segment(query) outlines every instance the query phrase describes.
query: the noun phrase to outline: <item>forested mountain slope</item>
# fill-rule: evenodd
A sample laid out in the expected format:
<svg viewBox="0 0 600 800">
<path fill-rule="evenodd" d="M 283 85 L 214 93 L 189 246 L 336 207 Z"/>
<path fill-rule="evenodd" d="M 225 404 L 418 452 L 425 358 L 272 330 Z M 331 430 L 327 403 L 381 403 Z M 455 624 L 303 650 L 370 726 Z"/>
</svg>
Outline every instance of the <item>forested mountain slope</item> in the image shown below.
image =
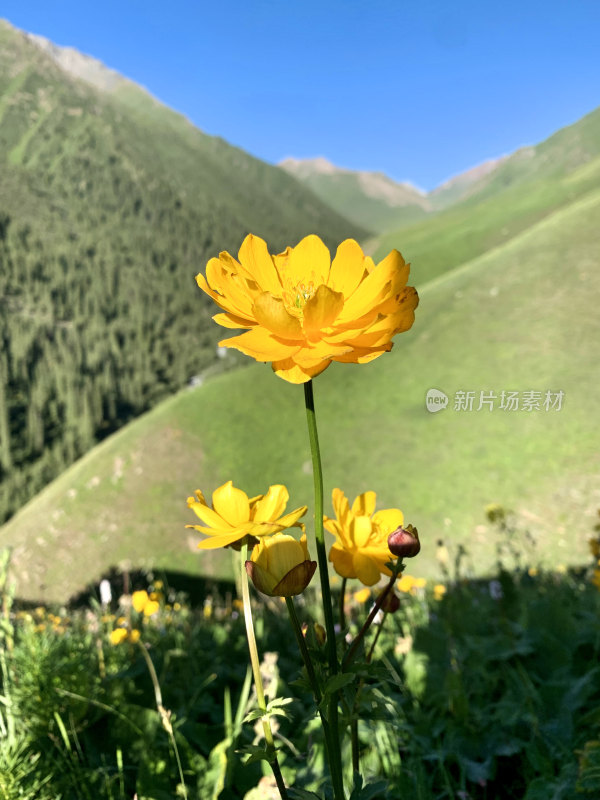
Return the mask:
<svg viewBox="0 0 600 800">
<path fill-rule="evenodd" d="M 0 370 L 0 519 L 5 519 L 95 441 L 177 389 L 213 362 L 219 332 L 209 318 L 215 310 L 195 285 L 194 275 L 223 248 L 235 253 L 247 231 L 262 235 L 275 251 L 313 231 L 332 244 L 348 236 L 360 236 L 364 231 L 336 214 L 290 176 L 201 131 L 132 84 L 85 57 L 61 59 L 47 47 L 0 20 Z M 69 68 L 88 64 L 90 71 Z"/>
</svg>

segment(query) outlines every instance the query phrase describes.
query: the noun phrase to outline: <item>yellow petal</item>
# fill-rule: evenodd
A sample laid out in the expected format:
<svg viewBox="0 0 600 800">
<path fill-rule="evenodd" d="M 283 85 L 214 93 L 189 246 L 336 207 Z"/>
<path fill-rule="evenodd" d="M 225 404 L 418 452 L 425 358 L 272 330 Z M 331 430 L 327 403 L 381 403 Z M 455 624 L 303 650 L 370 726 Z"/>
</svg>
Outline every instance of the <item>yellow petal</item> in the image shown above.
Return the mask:
<svg viewBox="0 0 600 800">
<path fill-rule="evenodd" d="M 398 251 L 393 250 L 362 282 L 350 298 L 346 300 L 343 310 L 340 316 L 340 321 L 348 320 L 361 316 L 378 303 L 382 302 L 395 293 L 391 291 L 392 281 L 396 287 L 397 282 L 407 281 L 409 269 Z"/>
<path fill-rule="evenodd" d="M 159 611 L 159 603 L 156 601 L 149 600 L 149 602 L 144 606 L 143 610 L 144 616 L 151 616 Z"/>
<path fill-rule="evenodd" d="M 198 549 L 216 549 L 221 547 L 225 547 L 241 539 L 246 534 L 242 533 L 235 533 L 216 536 L 209 536 L 205 539 L 201 540 L 197 545 Z"/>
<path fill-rule="evenodd" d="M 239 260 L 258 285 L 260 290 L 269 292 L 276 296 L 281 294 L 282 288 L 271 256 L 264 240 L 250 233 L 241 245 L 238 255 Z"/>
<path fill-rule="evenodd" d="M 277 520 L 279 525 L 285 528 L 291 527 L 298 526 L 298 520 L 305 514 L 307 510 L 307 506 L 303 506 L 298 508 Z"/>
<path fill-rule="evenodd" d="M 254 560 L 254 554 L 252 559 L 245 562 L 246 570 L 256 589 L 264 594 L 273 596 L 273 590 L 278 582 L 261 564 Z"/>
<path fill-rule="evenodd" d="M 213 316 L 212 319 L 218 324 L 224 327 L 232 329 L 247 328 L 251 327 L 257 324 L 255 319 L 250 320 L 242 318 L 230 313 L 221 313 Z"/>
<path fill-rule="evenodd" d="M 228 523 L 233 526 L 238 526 L 250 520 L 250 514 L 249 499 L 243 491 L 234 487 L 232 481 L 228 482 L 214 491 L 212 497 L 212 504 L 215 511 Z"/>
<path fill-rule="evenodd" d="M 359 548 L 366 545 L 371 535 L 372 530 L 372 526 L 370 518 L 365 516 L 355 516 L 350 523 L 350 536 L 355 546 Z"/>
<path fill-rule="evenodd" d="M 290 252 L 286 263 L 280 271 L 290 282 L 294 285 L 312 280 L 315 286 L 326 284 L 328 279 L 331 259 L 329 250 L 317 235 L 309 235 L 300 241 Z"/>
<path fill-rule="evenodd" d="M 355 552 L 353 555 L 353 567 L 359 580 L 367 586 L 371 586 L 378 582 L 380 578 L 380 572 L 373 560 L 369 557 L 359 552 Z"/>
<path fill-rule="evenodd" d="M 196 492 L 197 499 L 190 497 L 187 502 L 188 508 L 192 509 L 197 516 L 207 525 L 216 529 L 226 529 L 230 527 L 228 523 L 222 518 L 212 509 L 207 504 L 201 492 Z"/>
<path fill-rule="evenodd" d="M 368 491 L 358 496 L 357 496 L 352 505 L 352 511 L 354 515 L 371 516 L 375 510 L 376 500 L 376 493 L 373 491 Z"/>
<path fill-rule="evenodd" d="M 336 572 L 343 578 L 356 578 L 356 573 L 354 569 L 352 555 L 337 543 L 334 543 L 330 549 L 329 558 L 333 565 Z"/>
<path fill-rule="evenodd" d="M 331 325 L 338 316 L 344 305 L 344 297 L 341 292 L 337 292 L 324 285 L 320 285 L 314 295 L 309 299 L 304 308 L 304 328 L 308 331 L 318 331 Z"/>
<path fill-rule="evenodd" d="M 136 612 L 141 613 L 144 609 L 145 605 L 149 602 L 149 598 L 147 593 L 144 589 L 140 591 L 137 591 L 132 594 L 132 605 Z"/>
<path fill-rule="evenodd" d="M 338 356 L 335 356 L 333 360 L 343 363 L 368 363 L 381 355 L 385 352 L 389 352 L 392 348 L 392 342 L 388 342 L 387 344 L 376 348 L 356 348 L 346 354 Z"/>
<path fill-rule="evenodd" d="M 252 307 L 253 314 L 258 322 L 277 336 L 286 340 L 299 341 L 305 339 L 299 320 L 288 313 L 281 298 L 277 298 L 265 292 L 257 296 Z"/>
<path fill-rule="evenodd" d="M 355 240 L 347 239 L 339 245 L 331 266 L 328 284 L 330 288 L 341 293 L 347 298 L 355 291 L 365 273 L 364 254 L 360 246 Z"/>
<path fill-rule="evenodd" d="M 274 485 L 269 487 L 269 489 L 267 493 L 252 504 L 252 518 L 254 522 L 276 521 L 284 511 L 289 498 L 289 494 L 287 488 L 282 485 Z"/>
<path fill-rule="evenodd" d="M 391 533 L 403 524 L 404 518 L 403 512 L 399 509 L 384 509 L 375 513 L 372 518 L 373 524 L 377 526 L 381 532 L 388 535 Z"/>
<path fill-rule="evenodd" d="M 296 363 L 292 357 L 274 360 L 272 366 L 273 370 L 278 376 L 291 383 L 296 384 L 301 384 L 310 380 L 325 370 L 331 362 L 331 359 L 325 359 L 311 366 L 304 366 Z"/>
<path fill-rule="evenodd" d="M 277 361 L 290 358 L 300 349 L 300 345 L 278 339 L 263 328 L 257 327 L 239 336 L 220 341 L 218 346 L 232 347 L 260 361 Z"/>
</svg>

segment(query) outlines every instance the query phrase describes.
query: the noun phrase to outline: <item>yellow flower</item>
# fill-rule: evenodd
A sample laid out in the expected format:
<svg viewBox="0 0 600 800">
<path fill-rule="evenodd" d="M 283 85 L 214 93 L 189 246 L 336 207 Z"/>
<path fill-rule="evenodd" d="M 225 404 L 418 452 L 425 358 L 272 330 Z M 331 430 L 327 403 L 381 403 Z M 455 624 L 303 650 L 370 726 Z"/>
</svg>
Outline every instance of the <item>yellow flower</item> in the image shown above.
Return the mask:
<svg viewBox="0 0 600 800">
<path fill-rule="evenodd" d="M 248 328 L 246 333 L 220 341 L 219 346 L 235 348 L 260 362 L 272 362 L 273 371 L 290 383 L 303 383 L 322 372 L 332 361 L 365 363 L 392 349 L 392 336 L 411 328 L 419 298 L 414 288 L 406 286 L 410 268 L 398 251 L 393 249 L 377 266 L 356 241 L 349 239 L 340 244 L 333 262 L 327 248 L 317 235 L 309 235 L 279 255 L 270 255 L 265 241 L 250 233 L 241 245 L 237 262 L 227 251 L 208 261 L 205 277 L 201 272 L 196 277 L 197 284 L 225 311 L 214 316 L 214 320 L 223 327 L 235 329 Z"/>
<path fill-rule="evenodd" d="M 445 585 L 441 584 L 436 584 L 433 589 L 434 593 L 434 599 L 440 601 L 447 592 Z"/>
<path fill-rule="evenodd" d="M 139 641 L 140 637 L 140 631 L 136 629 L 133 629 L 129 631 L 125 628 L 115 628 L 110 634 L 109 639 L 112 645 L 118 645 L 125 641 L 135 643 Z"/>
<path fill-rule="evenodd" d="M 411 593 L 415 587 L 416 579 L 412 576 L 408 574 L 403 574 L 397 583 L 398 590 L 405 593 Z"/>
<path fill-rule="evenodd" d="M 305 534 L 298 541 L 288 534 L 277 533 L 272 536 L 264 538 L 254 547 L 250 561 L 246 561 L 246 569 L 256 588 L 264 594 L 277 597 L 288 597 L 302 593 L 311 581 L 318 563 L 310 560 Z"/>
<path fill-rule="evenodd" d="M 354 600 L 361 605 L 366 603 L 370 599 L 371 595 L 371 590 L 367 587 L 363 587 L 363 588 L 353 593 Z"/>
<path fill-rule="evenodd" d="M 132 599 L 132 603 L 133 607 L 138 613 L 142 613 L 146 616 L 151 616 L 159 610 L 159 604 L 157 601 L 150 598 L 145 590 L 133 592 Z"/>
<path fill-rule="evenodd" d="M 358 496 L 351 507 L 343 492 L 339 489 L 334 489 L 332 493 L 333 508 L 336 514 L 336 519 L 324 517 L 324 527 L 337 538 L 331 548 L 329 558 L 338 574 L 346 578 L 357 578 L 367 586 L 374 585 L 380 578 L 381 573 L 391 574 L 385 563 L 395 559 L 388 547 L 388 535 L 403 523 L 403 513 L 398 509 L 386 509 L 374 513 L 376 500 L 376 492 L 368 491 Z"/>
<path fill-rule="evenodd" d="M 250 499 L 242 490 L 236 489 L 230 480 L 212 493 L 212 508 L 208 506 L 201 491 L 197 491 L 194 497 L 188 497 L 188 505 L 205 524 L 201 526 L 193 525 L 185 526 L 207 534 L 209 538 L 202 540 L 197 546 L 202 549 L 210 549 L 227 546 L 239 542 L 247 535 L 258 538 L 276 533 L 290 527 L 304 527 L 297 520 L 306 513 L 306 505 L 282 516 L 290 495 L 284 485 L 271 485 L 267 493 Z"/>
</svg>

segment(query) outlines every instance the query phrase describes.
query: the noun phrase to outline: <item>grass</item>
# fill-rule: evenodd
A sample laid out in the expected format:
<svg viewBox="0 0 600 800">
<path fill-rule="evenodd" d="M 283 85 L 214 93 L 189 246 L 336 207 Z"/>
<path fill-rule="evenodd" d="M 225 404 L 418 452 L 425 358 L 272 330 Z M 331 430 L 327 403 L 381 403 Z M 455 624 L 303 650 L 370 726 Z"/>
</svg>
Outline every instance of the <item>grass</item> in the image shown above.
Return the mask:
<svg viewBox="0 0 600 800">
<path fill-rule="evenodd" d="M 597 313 L 600 192 L 595 192 L 558 211 L 501 247 L 422 287 L 414 330 L 400 337 L 392 353 L 365 367 L 332 366 L 314 382 L 325 472 L 326 512 L 331 489 L 339 485 L 351 496 L 370 488 L 378 492 L 378 507 L 400 507 L 421 532 L 423 547 L 419 568 L 424 575 L 434 572 L 435 541 L 441 537 L 473 544 L 474 571 L 483 573 L 493 561 L 482 509 L 494 500 L 519 511 L 524 524 L 535 522 L 543 540 L 545 563 L 575 563 L 585 551 L 583 530 L 600 502 L 595 476 L 600 474 L 598 439 L 593 433 L 600 406 L 594 373 L 595 345 L 600 334 Z M 136 566 L 159 566 L 224 576 L 231 565 L 195 552 L 196 534 L 183 528 L 191 519 L 184 500 L 197 487 L 209 493 L 230 478 L 250 493 L 260 493 L 273 483 L 285 482 L 291 493 L 290 507 L 312 502 L 312 478 L 301 388 L 276 379 L 267 365 L 252 365 L 207 381 L 201 387 L 181 392 L 95 449 L 47 488 L 2 529 L 3 542 L 13 545 L 22 596 L 62 600 L 113 565 L 126 561 Z M 565 391 L 564 408 L 559 412 L 456 412 L 451 407 L 433 416 L 425 410 L 424 396 L 431 386 L 445 391 L 452 401 L 455 391 Z"/>
<path fill-rule="evenodd" d="M 345 682 L 340 696 L 345 730 L 353 712 L 359 715 L 357 743 L 361 770 L 369 789 L 359 798 L 441 800 L 468 797 L 472 800 L 598 797 L 598 653 L 597 619 L 600 608 L 597 568 L 557 572 L 536 571 L 525 558 L 513 574 L 500 567 L 493 582 L 469 579 L 461 570 L 434 585 L 405 579 L 398 610 L 367 635 L 367 649 L 373 647 L 373 663 Z M 189 800 L 259 800 L 260 764 L 244 762 L 245 754 L 258 752 L 255 726 L 241 721 L 255 705 L 248 679 L 244 622 L 235 601 L 213 592 L 208 610 L 194 609 L 174 588 L 157 580 L 145 585 L 160 608 L 148 618 L 132 610 L 129 594 L 103 608 L 96 604 L 55 613 L 46 608 L 11 610 L 10 598 L 4 593 L 0 648 L 0 723 L 10 732 L 0 738 L 0 789 L 4 800 L 124 800 L 135 795 L 151 800 L 188 796 Z M 268 698 L 291 698 L 284 717 L 277 717 L 276 737 L 286 785 L 317 794 L 293 796 L 323 798 L 323 741 L 305 677 L 299 677 L 301 661 L 282 605 L 253 596 L 258 645 L 269 680 Z M 349 635 L 355 638 L 373 601 L 350 585 L 344 606 Z M 182 763 L 186 795 L 157 705 L 146 659 L 151 659 Z M 319 618 L 319 600 L 310 592 L 295 600 L 302 622 Z M 141 631 L 140 643 L 110 644 L 112 631 L 128 624 Z M 309 626 L 307 640 L 313 661 L 318 667 L 327 658 Z M 500 550 L 515 539 L 510 525 L 497 528 L 492 535 Z M 346 785 L 351 785 L 348 731 L 342 738 Z"/>
</svg>

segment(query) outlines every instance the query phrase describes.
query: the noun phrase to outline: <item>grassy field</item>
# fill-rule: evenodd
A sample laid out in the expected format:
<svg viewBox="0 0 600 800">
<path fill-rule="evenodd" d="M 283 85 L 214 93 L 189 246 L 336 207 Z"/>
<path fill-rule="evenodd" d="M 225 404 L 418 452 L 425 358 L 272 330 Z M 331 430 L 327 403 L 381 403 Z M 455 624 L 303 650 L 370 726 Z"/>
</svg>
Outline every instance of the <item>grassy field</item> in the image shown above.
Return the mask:
<svg viewBox="0 0 600 800">
<path fill-rule="evenodd" d="M 420 288 L 421 303 L 413 330 L 399 338 L 392 353 L 365 367 L 334 365 L 314 382 L 325 470 L 326 512 L 332 487 L 341 486 L 349 496 L 370 488 L 378 492 L 378 507 L 400 507 L 420 531 L 424 547 L 413 572 L 435 575 L 435 541 L 442 536 L 450 543 L 469 543 L 475 572 L 486 571 L 494 557 L 483 510 L 486 504 L 494 501 L 517 510 L 524 525 L 532 521 L 544 540 L 543 557 L 548 563 L 575 562 L 584 556 L 592 518 L 600 504 L 597 420 L 600 415 L 596 373 L 600 326 L 597 313 L 600 195 L 597 190 L 549 216 L 509 242 Z M 96 448 L 46 489 L 2 529 L 2 543 L 13 544 L 21 596 L 62 600 L 113 565 L 160 566 L 225 576 L 230 570 L 229 554 L 210 557 L 195 550 L 196 533 L 183 527 L 192 520 L 184 500 L 197 487 L 209 492 L 230 478 L 250 493 L 263 492 L 269 484 L 283 482 L 290 487 L 292 506 L 311 502 L 312 488 L 302 389 L 275 378 L 268 366 L 253 364 L 179 393 Z M 453 411 L 454 393 L 460 391 L 479 391 L 564 391 L 561 411 L 505 411 L 498 409 L 466 412 Z M 434 386 L 450 396 L 448 409 L 433 415 L 425 409 L 425 393 Z"/>
</svg>

